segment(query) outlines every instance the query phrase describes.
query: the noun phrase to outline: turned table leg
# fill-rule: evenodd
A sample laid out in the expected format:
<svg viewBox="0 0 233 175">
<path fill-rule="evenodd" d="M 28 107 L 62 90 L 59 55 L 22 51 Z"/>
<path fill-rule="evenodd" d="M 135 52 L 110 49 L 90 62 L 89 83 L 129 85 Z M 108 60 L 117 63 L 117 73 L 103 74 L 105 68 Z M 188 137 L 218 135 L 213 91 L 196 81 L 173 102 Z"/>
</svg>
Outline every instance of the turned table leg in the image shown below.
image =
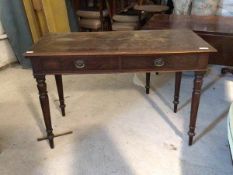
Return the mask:
<svg viewBox="0 0 233 175">
<path fill-rule="evenodd" d="M 145 85 L 146 90 L 146 94 L 149 94 L 150 90 L 150 79 L 151 73 L 147 72 L 146 75 L 146 87 Z"/>
<path fill-rule="evenodd" d="M 63 90 L 62 75 L 55 75 L 56 84 L 59 98 L 60 106 L 62 114 L 62 116 L 65 116 L 65 105 L 66 107 L 65 103 L 63 91 Z"/>
<path fill-rule="evenodd" d="M 205 73 L 206 72 L 195 72 L 194 85 L 192 96 L 191 111 L 190 118 L 189 133 L 188 131 L 189 139 L 189 145 L 192 145 L 193 141 L 193 137 L 195 136 L 195 129 L 196 125 L 197 115 L 200 99 L 202 83 L 203 83 L 203 77 Z"/>
<path fill-rule="evenodd" d="M 49 141 L 50 147 L 53 148 L 54 148 L 54 136 L 52 127 L 51 122 L 50 109 L 49 104 L 49 100 L 47 92 L 47 88 L 45 79 L 45 75 L 36 75 L 34 76 L 37 82 L 37 86 L 39 93 L 39 97 L 42 110 L 45 124 L 47 133 L 47 138 Z"/>
<path fill-rule="evenodd" d="M 175 75 L 175 88 L 174 99 L 173 104 L 174 102 L 174 110 L 175 114 L 177 112 L 177 108 L 179 103 L 180 86 L 181 84 L 182 72 L 176 72 Z"/>
</svg>

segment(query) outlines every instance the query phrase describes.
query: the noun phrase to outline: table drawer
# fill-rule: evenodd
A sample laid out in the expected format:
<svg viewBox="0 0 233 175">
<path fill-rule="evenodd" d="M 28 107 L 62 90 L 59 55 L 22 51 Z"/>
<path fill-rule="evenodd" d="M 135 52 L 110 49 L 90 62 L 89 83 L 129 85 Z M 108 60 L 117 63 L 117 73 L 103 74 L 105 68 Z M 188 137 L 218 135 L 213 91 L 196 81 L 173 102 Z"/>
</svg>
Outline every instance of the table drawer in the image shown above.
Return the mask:
<svg viewBox="0 0 233 175">
<path fill-rule="evenodd" d="M 171 71 L 174 70 L 187 70 L 204 69 L 207 67 L 208 61 L 208 56 L 206 55 L 186 55 L 168 56 L 162 55 L 164 56 L 144 57 L 139 56 L 141 57 L 136 56 L 132 57 L 127 57 L 123 59 L 122 60 L 122 69 L 125 70 L 152 70 L 150 71 L 157 70 Z"/>
<path fill-rule="evenodd" d="M 65 73 L 76 72 L 80 73 L 91 72 L 98 72 L 96 73 L 103 71 L 118 70 L 119 68 L 119 58 L 115 57 L 110 58 L 106 57 L 87 57 L 79 58 L 71 57 L 67 57 L 65 58 L 47 58 L 43 60 L 41 64 L 42 70 L 46 71 L 47 72 L 52 72 L 57 71 Z"/>
</svg>

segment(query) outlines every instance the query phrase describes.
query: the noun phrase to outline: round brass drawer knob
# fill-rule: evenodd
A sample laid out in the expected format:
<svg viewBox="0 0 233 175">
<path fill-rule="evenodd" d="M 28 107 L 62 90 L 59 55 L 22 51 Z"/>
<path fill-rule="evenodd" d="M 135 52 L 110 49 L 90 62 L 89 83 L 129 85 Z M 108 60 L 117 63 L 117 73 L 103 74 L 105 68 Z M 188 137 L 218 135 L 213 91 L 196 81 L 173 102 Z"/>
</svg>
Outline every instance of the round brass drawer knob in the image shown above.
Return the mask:
<svg viewBox="0 0 233 175">
<path fill-rule="evenodd" d="M 157 67 L 161 67 L 165 65 L 165 61 L 161 58 L 158 58 L 154 60 L 154 66 Z"/>
<path fill-rule="evenodd" d="M 83 60 L 76 60 L 75 63 L 74 63 L 76 68 L 79 69 L 85 68 L 85 64 Z"/>
</svg>

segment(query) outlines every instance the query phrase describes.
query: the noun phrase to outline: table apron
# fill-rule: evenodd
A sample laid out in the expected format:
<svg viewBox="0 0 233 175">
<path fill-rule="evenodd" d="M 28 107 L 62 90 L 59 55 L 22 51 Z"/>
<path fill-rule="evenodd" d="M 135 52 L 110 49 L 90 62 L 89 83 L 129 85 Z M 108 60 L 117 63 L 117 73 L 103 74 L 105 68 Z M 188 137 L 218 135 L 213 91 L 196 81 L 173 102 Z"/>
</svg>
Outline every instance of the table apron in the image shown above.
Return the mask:
<svg viewBox="0 0 233 175">
<path fill-rule="evenodd" d="M 34 74 L 86 74 L 111 73 L 144 72 L 150 71 L 151 72 L 166 72 L 189 71 L 206 71 L 208 64 L 208 54 L 184 54 L 180 55 L 167 55 L 145 56 L 113 56 L 109 57 L 105 56 L 87 56 L 83 57 L 71 56 L 56 57 L 52 56 L 46 57 L 35 57 L 31 58 L 33 70 Z"/>
</svg>

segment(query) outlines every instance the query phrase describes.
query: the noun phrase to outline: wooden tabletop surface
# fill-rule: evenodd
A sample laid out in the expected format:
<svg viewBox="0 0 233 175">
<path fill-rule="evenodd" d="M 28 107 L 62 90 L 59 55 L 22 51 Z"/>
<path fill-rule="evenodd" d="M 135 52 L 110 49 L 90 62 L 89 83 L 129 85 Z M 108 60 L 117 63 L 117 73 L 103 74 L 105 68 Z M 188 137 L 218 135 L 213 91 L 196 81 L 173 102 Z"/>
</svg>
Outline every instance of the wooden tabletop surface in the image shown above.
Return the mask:
<svg viewBox="0 0 233 175">
<path fill-rule="evenodd" d="M 199 16 L 179 15 L 168 15 L 162 14 L 164 15 L 154 15 L 148 22 L 144 27 L 144 29 L 188 29 L 192 30 L 196 32 L 213 33 L 217 34 L 232 35 L 233 37 L 233 17 L 215 16 Z"/>
<path fill-rule="evenodd" d="M 50 34 L 44 37 L 28 51 L 24 54 L 26 57 L 41 56 L 66 56 L 70 55 L 83 56 L 99 56 L 108 55 L 110 56 L 117 55 L 121 56 L 126 55 L 148 55 L 171 54 L 175 53 L 179 54 L 186 53 L 203 53 L 216 52 L 216 50 L 196 34 L 190 30 L 147 30 L 143 31 L 139 31 L 99 32 L 86 32 L 55 34 Z"/>
</svg>

